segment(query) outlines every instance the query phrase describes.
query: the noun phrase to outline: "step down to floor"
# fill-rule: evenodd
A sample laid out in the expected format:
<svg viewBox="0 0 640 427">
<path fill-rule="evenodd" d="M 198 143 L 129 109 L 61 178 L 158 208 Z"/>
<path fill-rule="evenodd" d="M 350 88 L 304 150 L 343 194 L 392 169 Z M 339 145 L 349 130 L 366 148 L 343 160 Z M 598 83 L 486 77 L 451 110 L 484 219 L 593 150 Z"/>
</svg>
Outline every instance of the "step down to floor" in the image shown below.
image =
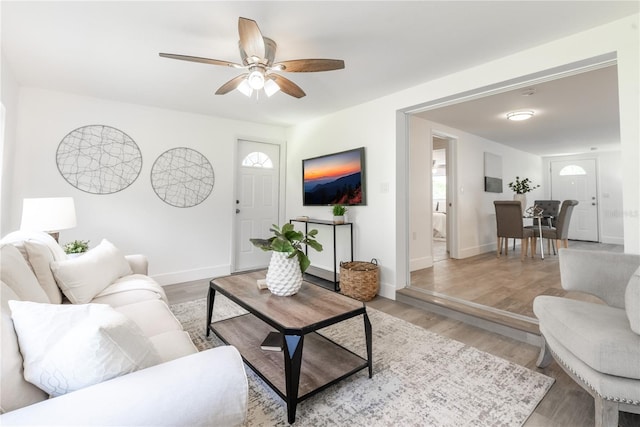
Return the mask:
<svg viewBox="0 0 640 427">
<path fill-rule="evenodd" d="M 534 345 L 541 345 L 541 338 L 537 320 L 524 316 L 462 300 L 422 289 L 407 287 L 396 292 L 396 300 L 425 310 L 464 322 L 477 327 Z"/>
</svg>

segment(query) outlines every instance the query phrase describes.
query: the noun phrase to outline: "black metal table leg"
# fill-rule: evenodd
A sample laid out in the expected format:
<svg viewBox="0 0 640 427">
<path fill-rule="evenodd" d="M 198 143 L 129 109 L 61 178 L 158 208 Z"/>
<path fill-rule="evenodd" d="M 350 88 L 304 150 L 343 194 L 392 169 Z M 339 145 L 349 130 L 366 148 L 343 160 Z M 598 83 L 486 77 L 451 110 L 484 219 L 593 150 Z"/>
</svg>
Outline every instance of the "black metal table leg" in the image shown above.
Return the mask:
<svg viewBox="0 0 640 427">
<path fill-rule="evenodd" d="M 288 423 L 293 423 L 295 419 L 298 396 L 300 374 L 304 336 L 292 335 L 285 335 L 284 346 L 285 378 L 286 386 L 286 398 L 288 417 Z"/>
<path fill-rule="evenodd" d="M 372 329 L 370 321 L 366 312 L 363 314 L 365 333 L 367 352 L 367 358 L 368 366 L 369 378 L 372 378 Z"/>
<path fill-rule="evenodd" d="M 211 285 L 208 290 L 207 303 L 208 304 L 207 311 L 206 336 L 207 337 L 209 336 L 210 332 L 210 328 L 212 317 L 212 313 L 214 304 L 215 294 L 215 290 Z"/>
</svg>

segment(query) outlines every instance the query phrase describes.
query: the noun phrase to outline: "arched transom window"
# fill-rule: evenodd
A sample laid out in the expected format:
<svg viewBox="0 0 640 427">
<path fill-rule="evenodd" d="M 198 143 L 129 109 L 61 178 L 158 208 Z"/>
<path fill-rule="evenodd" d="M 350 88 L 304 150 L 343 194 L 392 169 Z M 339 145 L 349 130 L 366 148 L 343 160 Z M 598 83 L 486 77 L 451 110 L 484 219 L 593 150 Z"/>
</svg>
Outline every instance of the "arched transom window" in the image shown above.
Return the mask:
<svg viewBox="0 0 640 427">
<path fill-rule="evenodd" d="M 569 176 L 586 175 L 586 171 L 581 166 L 575 165 L 567 165 L 560 170 L 559 175 L 562 176 Z"/>
<path fill-rule="evenodd" d="M 273 168 L 273 163 L 269 156 L 262 152 L 251 152 L 244 158 L 242 162 L 242 166 L 260 168 L 265 168 L 269 169 Z"/>
</svg>

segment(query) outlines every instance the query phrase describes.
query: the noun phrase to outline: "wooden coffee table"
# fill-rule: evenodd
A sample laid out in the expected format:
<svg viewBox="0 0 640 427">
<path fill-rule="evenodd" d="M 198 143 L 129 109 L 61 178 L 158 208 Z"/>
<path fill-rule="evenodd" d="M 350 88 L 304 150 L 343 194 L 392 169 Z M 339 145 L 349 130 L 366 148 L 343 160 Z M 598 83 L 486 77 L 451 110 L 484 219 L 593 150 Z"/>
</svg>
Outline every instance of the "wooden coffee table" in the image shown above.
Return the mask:
<svg viewBox="0 0 640 427">
<path fill-rule="evenodd" d="M 245 362 L 287 403 L 288 423 L 294 423 L 297 404 L 337 382 L 361 370 L 368 368 L 369 377 L 372 378 L 372 339 L 371 326 L 364 303 L 304 281 L 299 292 L 293 296 L 281 297 L 257 288 L 257 279 L 265 279 L 266 271 L 259 271 L 227 276 L 211 280 L 208 294 L 207 337 L 212 330 L 223 342 L 237 347 Z M 360 315 L 363 315 L 367 360 L 316 332 L 320 329 Z M 217 291 L 247 310 L 247 314 L 211 323 L 214 300 Z M 282 352 L 262 350 L 260 345 L 269 332 L 276 330 L 284 335 L 284 348 Z"/>
</svg>

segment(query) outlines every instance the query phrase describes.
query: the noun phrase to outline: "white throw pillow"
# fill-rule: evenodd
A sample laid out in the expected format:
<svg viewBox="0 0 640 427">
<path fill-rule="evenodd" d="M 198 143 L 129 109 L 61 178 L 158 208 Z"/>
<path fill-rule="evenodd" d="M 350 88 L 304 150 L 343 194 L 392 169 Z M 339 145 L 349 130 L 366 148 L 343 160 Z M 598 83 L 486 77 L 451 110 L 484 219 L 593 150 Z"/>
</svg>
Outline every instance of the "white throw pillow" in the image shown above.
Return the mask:
<svg viewBox="0 0 640 427">
<path fill-rule="evenodd" d="M 46 293 L 51 303 L 58 304 L 62 303 L 62 295 L 53 275 L 50 265 L 54 258 L 49 248 L 45 245 L 36 241 L 24 241 L 24 246 L 29 258 L 29 262 L 41 286 Z"/>
<path fill-rule="evenodd" d="M 12 244 L 8 243 L 6 244 L 2 243 L 0 246 L 0 279 L 12 289 L 21 300 L 26 300 L 45 303 L 50 302 L 48 296 L 41 286 L 26 260 L 18 249 Z"/>
<path fill-rule="evenodd" d="M 133 273 L 123 254 L 111 243 L 104 238 L 101 243 L 97 246 L 78 257 L 65 260 L 51 262 L 51 269 L 60 288 L 70 301 L 75 304 L 89 303 L 95 296 L 119 278 Z"/>
<path fill-rule="evenodd" d="M 160 363 L 160 357 L 151 343 L 135 323 L 109 306 L 100 304 L 68 305 L 43 304 L 24 301 L 8 301 L 21 352 L 24 358 L 24 373 L 25 379 L 54 397 L 95 384 Z"/>
</svg>

